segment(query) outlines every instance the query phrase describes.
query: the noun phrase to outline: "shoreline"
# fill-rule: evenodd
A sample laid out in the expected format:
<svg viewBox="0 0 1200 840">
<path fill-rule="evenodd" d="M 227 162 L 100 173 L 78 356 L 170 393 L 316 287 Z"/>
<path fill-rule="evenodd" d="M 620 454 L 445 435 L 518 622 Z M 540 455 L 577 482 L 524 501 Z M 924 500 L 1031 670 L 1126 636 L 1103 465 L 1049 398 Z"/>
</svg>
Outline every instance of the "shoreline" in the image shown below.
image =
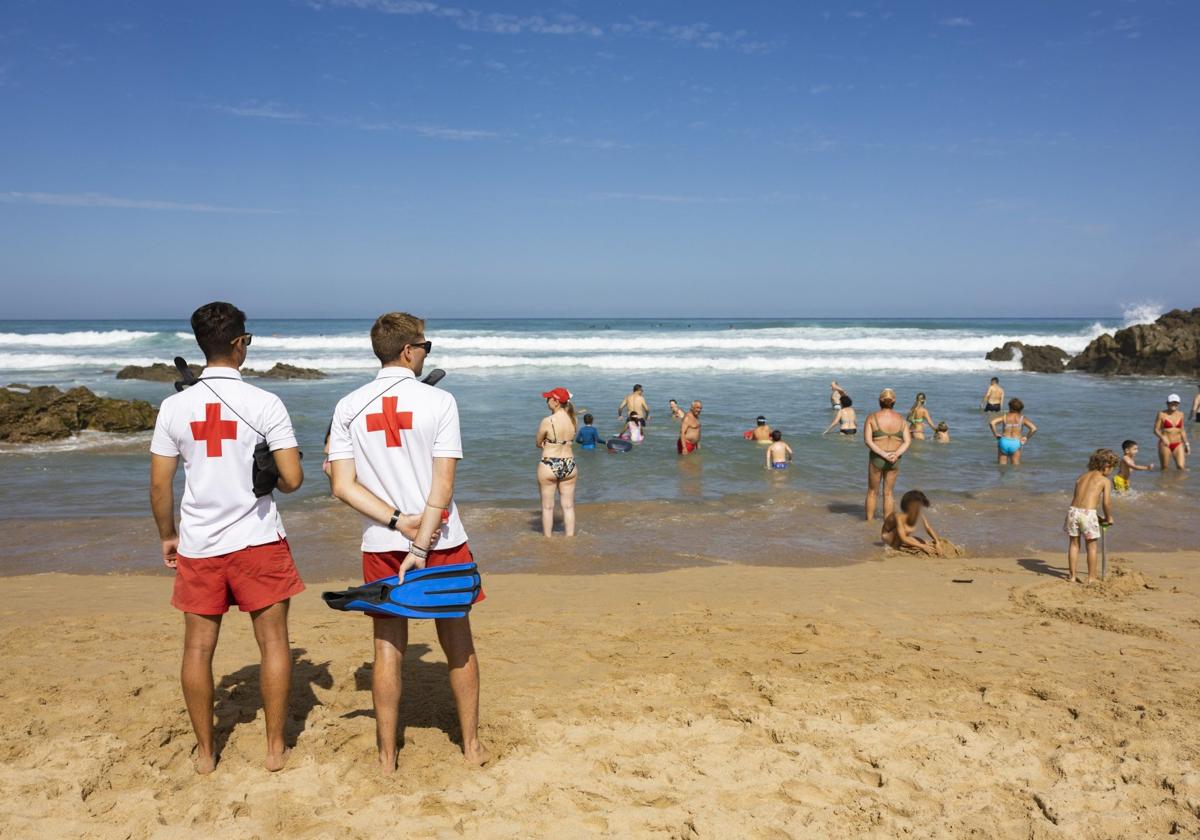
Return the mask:
<svg viewBox="0 0 1200 840">
<path fill-rule="evenodd" d="M 372 834 L 399 829 L 422 835 L 453 831 L 486 838 L 525 835 L 888 837 L 900 834 L 1103 838 L 1198 830 L 1200 682 L 1187 652 L 1200 645 L 1200 587 L 1192 573 L 1200 553 L 1110 555 L 1110 581 L 1100 587 L 1067 586 L 1057 575 L 1066 559 L 1058 555 L 928 561 L 906 556 L 833 568 L 693 568 L 646 574 L 497 574 L 485 579 L 489 597 L 472 615 L 483 675 L 482 733 L 497 759 L 480 772 L 461 762 L 441 651 L 427 622 L 415 622 L 406 665 L 400 786 L 373 773 L 369 632 L 362 622 L 324 608 L 315 582 L 293 601 L 291 627 L 296 660 L 289 728 L 294 753 L 279 775 L 261 769 L 262 720 L 257 691 L 257 655 L 247 618 L 234 610 L 224 625 L 215 665 L 221 762 L 214 776 L 196 777 L 189 766 L 192 737 L 177 682 L 181 624 L 166 577 L 37 575 L 1 579 L 0 648 L 10 669 L 0 710 L 0 824 L 6 836 L 183 837 L 200 828 L 226 836 Z M 59 620 L 48 633 L 43 611 L 23 607 L 54 602 Z"/>
</svg>

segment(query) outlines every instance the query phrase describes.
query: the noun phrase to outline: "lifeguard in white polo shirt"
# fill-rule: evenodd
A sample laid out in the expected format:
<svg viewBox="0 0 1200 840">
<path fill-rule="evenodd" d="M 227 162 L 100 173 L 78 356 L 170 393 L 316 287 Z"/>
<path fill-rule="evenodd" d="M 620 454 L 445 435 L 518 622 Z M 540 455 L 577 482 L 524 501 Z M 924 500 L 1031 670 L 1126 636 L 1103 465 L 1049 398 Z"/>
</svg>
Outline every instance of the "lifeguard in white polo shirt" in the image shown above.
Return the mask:
<svg viewBox="0 0 1200 840">
<path fill-rule="evenodd" d="M 275 488 L 288 493 L 300 488 L 303 477 L 297 443 L 288 413 L 277 396 L 244 382 L 240 373 L 252 336 L 246 332 L 244 313 L 230 303 L 214 302 L 201 307 L 192 316 L 190 325 L 208 362 L 197 384 L 162 401 L 151 445 L 151 507 L 161 537 L 163 563 L 176 571 L 172 604 L 185 613 L 185 643 L 181 676 L 185 700 L 197 740 L 196 770 L 205 774 L 215 769 L 212 660 L 223 615 L 232 603 L 250 614 L 262 658 L 260 683 L 266 720 L 267 744 L 266 768 L 275 772 L 283 767 L 288 755 L 284 735 L 292 662 L 287 625 L 289 599 L 303 590 L 272 494 L 256 496 L 252 476 L 255 447 L 266 442 L 279 475 Z M 175 526 L 173 480 L 182 457 L 186 478 L 178 531 Z"/>
<path fill-rule="evenodd" d="M 457 405 L 453 395 L 418 381 L 432 344 L 424 336 L 424 321 L 406 313 L 389 313 L 379 317 L 371 329 L 372 348 L 383 366 L 376 379 L 339 400 L 333 416 L 328 448 L 333 494 L 363 515 L 363 579 L 367 582 L 402 573 L 412 568 L 473 562 L 466 535 L 453 500 L 456 467 L 462 453 Z M 380 765 L 384 773 L 393 773 L 397 767 L 401 664 L 407 641 L 407 618 L 374 616 L 374 664 L 372 682 Z M 466 760 L 480 765 L 490 757 L 478 738 L 479 671 L 468 617 L 435 620 L 439 641 L 447 657 L 451 687 L 455 697 Z"/>
</svg>

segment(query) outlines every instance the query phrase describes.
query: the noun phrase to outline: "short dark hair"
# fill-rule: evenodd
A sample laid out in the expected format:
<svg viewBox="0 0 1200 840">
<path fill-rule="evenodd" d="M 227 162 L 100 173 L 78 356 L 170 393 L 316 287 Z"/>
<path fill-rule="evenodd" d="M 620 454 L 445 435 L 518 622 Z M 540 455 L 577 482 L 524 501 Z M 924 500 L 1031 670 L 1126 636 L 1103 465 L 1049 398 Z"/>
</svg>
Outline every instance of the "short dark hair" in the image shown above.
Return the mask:
<svg viewBox="0 0 1200 840">
<path fill-rule="evenodd" d="M 766 418 L 760 415 L 756 419 L 756 425 L 766 425 Z"/>
<path fill-rule="evenodd" d="M 398 359 L 406 347 L 413 344 L 424 336 L 425 321 L 405 312 L 390 312 L 379 316 L 372 327 L 370 335 L 373 351 L 381 363 L 385 365 Z"/>
<path fill-rule="evenodd" d="M 217 301 L 200 306 L 191 316 L 190 323 L 197 342 L 207 359 L 221 358 L 228 355 L 232 349 L 232 342 L 246 333 L 245 323 L 246 319 L 245 313 L 231 303 Z"/>
<path fill-rule="evenodd" d="M 590 425 L 593 423 L 594 419 L 593 415 L 590 413 L 586 413 L 583 418 L 585 424 Z"/>
<path fill-rule="evenodd" d="M 839 400 L 841 407 L 845 408 L 850 407 L 854 404 L 849 394 L 843 392 Z"/>
<path fill-rule="evenodd" d="M 990 382 L 997 384 L 999 383 L 999 378 L 997 377 L 992 377 Z"/>
<path fill-rule="evenodd" d="M 636 384 L 632 387 L 634 392 L 638 392 L 642 391 L 642 385 L 638 384 Z"/>
<path fill-rule="evenodd" d="M 914 489 L 907 492 L 902 496 L 900 506 L 901 510 L 905 511 L 909 508 L 911 504 L 916 503 L 926 508 L 930 507 L 930 502 L 928 498 L 922 491 Z"/>
<path fill-rule="evenodd" d="M 782 436 L 782 430 L 776 429 L 771 432 L 770 436 L 773 441 L 777 442 L 781 440 Z"/>
<path fill-rule="evenodd" d="M 1122 446 L 1122 450 L 1127 451 L 1131 448 L 1138 445 L 1137 442 L 1131 439 L 1123 440 Z"/>
<path fill-rule="evenodd" d="M 1024 402 L 1018 398 L 1013 398 L 1009 400 L 1009 410 L 1015 412 L 1022 412 L 1024 408 Z"/>
</svg>

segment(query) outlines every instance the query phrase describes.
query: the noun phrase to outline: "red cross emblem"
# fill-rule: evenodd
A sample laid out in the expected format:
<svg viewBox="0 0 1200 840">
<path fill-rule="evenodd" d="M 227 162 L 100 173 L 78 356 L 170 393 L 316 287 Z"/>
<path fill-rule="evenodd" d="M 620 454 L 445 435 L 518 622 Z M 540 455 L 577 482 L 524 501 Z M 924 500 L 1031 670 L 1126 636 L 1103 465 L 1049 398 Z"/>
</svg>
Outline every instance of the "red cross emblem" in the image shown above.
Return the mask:
<svg viewBox="0 0 1200 840">
<path fill-rule="evenodd" d="M 208 457 L 222 457 L 222 440 L 227 439 L 236 439 L 237 433 L 237 421 L 229 420 L 222 420 L 220 416 L 221 403 L 207 403 L 205 407 L 205 421 L 191 421 L 190 425 L 194 440 L 206 442 L 206 453 Z"/>
<path fill-rule="evenodd" d="M 412 429 L 412 412 L 397 412 L 398 398 L 393 396 L 383 397 L 381 413 L 375 414 L 367 414 L 366 419 L 368 432 L 385 431 L 385 447 L 403 447 L 400 431 Z"/>
</svg>

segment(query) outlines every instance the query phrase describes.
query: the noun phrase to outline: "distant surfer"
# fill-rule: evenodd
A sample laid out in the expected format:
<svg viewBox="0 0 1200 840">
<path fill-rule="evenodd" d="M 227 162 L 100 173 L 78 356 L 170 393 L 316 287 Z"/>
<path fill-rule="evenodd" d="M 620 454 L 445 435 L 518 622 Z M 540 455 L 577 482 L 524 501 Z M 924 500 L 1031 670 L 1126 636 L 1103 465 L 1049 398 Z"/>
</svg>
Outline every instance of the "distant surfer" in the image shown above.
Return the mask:
<svg viewBox="0 0 1200 840">
<path fill-rule="evenodd" d="M 334 410 L 329 452 L 334 495 L 362 515 L 362 574 L 365 583 L 419 569 L 475 562 L 453 497 L 457 466 L 463 455 L 457 402 L 451 393 L 417 381 L 433 344 L 425 338 L 425 320 L 400 312 L 382 314 L 370 329 L 371 346 L 382 367 L 373 380 L 342 397 Z M 371 684 L 377 735 L 378 759 L 382 773 L 392 775 L 397 768 L 402 662 L 408 642 L 408 618 L 376 614 L 372 615 L 374 650 Z M 480 766 L 491 757 L 478 738 L 479 670 L 469 617 L 435 619 L 436 633 L 447 661 L 450 687 L 456 704 L 464 759 Z"/>
<path fill-rule="evenodd" d="M 617 416 L 623 419 L 627 419 L 627 414 L 637 414 L 646 424 L 649 420 L 649 407 L 644 397 L 642 384 L 634 384 L 631 393 L 624 398 L 618 407 Z"/>
<path fill-rule="evenodd" d="M 680 433 L 677 442 L 677 453 L 685 456 L 695 452 L 700 447 L 701 431 L 700 415 L 702 410 L 702 401 L 694 400 L 691 404 L 690 411 L 685 414 L 681 420 Z"/>
<path fill-rule="evenodd" d="M 980 406 L 983 411 L 997 413 L 1001 411 L 1004 399 L 1004 389 L 1000 386 L 998 377 L 992 377 L 989 385 L 981 402 Z"/>
</svg>

